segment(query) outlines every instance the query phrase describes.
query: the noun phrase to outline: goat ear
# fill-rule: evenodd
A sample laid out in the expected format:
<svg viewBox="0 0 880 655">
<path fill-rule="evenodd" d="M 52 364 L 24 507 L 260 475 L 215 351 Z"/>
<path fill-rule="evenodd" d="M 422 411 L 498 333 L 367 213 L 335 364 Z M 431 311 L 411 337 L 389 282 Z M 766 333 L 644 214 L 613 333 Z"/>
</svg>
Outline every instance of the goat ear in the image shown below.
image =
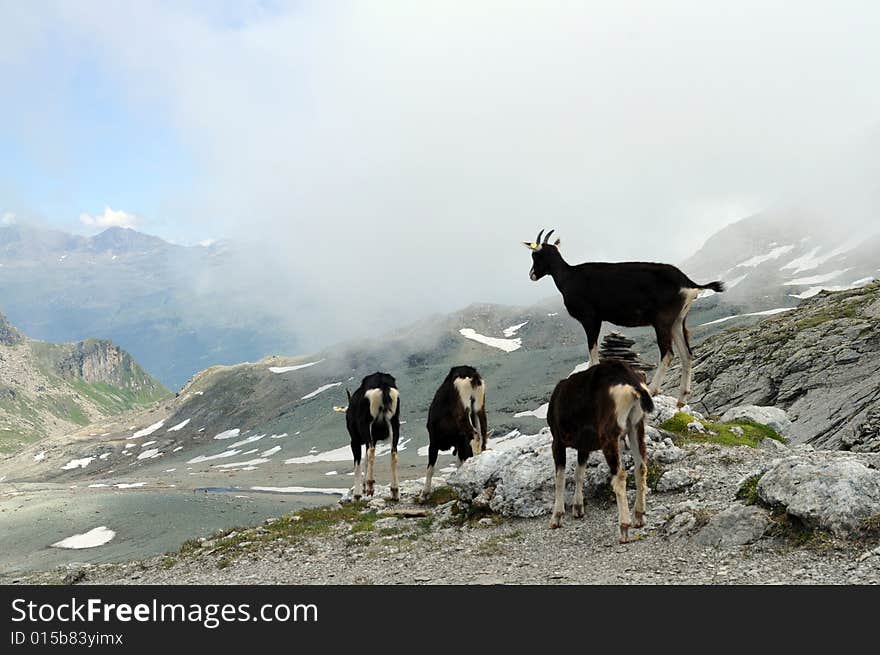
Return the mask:
<svg viewBox="0 0 880 655">
<path fill-rule="evenodd" d="M 557 238 L 554 244 L 557 248 L 559 247 L 561 243 L 561 239 Z"/>
<path fill-rule="evenodd" d="M 537 249 L 537 244 L 534 242 L 522 242 L 524 246 L 530 249 L 531 250 L 533 250 Z"/>
</svg>

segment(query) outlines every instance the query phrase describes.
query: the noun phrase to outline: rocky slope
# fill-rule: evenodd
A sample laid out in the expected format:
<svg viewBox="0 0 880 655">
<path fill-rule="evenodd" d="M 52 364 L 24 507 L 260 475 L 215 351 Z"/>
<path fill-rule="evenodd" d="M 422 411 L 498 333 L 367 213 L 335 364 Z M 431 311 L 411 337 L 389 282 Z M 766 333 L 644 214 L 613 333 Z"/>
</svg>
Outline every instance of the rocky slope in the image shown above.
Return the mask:
<svg viewBox="0 0 880 655">
<path fill-rule="evenodd" d="M 111 342 L 93 339 L 71 344 L 54 344 L 29 339 L 0 314 L 0 452 L 14 452 L 37 440 L 78 431 L 86 425 L 129 410 L 146 406 L 171 395 L 165 388 L 142 369 L 130 355 Z"/>
<path fill-rule="evenodd" d="M 824 292 L 806 301 L 795 311 L 767 319 L 752 327 L 725 331 L 703 342 L 697 349 L 698 362 L 694 369 L 692 404 L 704 411 L 720 414 L 737 404 L 773 405 L 786 409 L 792 422 L 791 437 L 797 443 L 812 443 L 815 447 L 861 451 L 880 451 L 880 282 L 859 289 L 830 293 Z M 669 375 L 672 381 L 678 376 L 678 369 L 674 368 Z"/>
</svg>

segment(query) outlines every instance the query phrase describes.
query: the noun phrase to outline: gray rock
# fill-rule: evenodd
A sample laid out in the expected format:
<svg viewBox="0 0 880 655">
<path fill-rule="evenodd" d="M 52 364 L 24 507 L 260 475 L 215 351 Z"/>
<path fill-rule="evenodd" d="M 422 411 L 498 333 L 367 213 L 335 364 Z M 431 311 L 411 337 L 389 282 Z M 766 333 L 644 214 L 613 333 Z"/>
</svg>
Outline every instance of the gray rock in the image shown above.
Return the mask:
<svg viewBox="0 0 880 655">
<path fill-rule="evenodd" d="M 859 360 L 861 354 L 849 348 L 845 348 L 837 352 L 835 356 L 835 362 L 839 364 L 844 364 L 853 363 Z"/>
<path fill-rule="evenodd" d="M 646 442 L 649 461 L 655 462 L 661 464 L 671 464 L 684 458 L 686 455 L 685 451 L 673 444 L 670 440 L 667 439 L 659 442 Z"/>
<path fill-rule="evenodd" d="M 807 525 L 828 530 L 839 536 L 853 535 L 859 531 L 863 520 L 880 512 L 880 471 L 870 468 L 853 456 L 830 457 L 828 452 L 787 457 L 768 470 L 758 482 L 757 490 L 760 497 L 769 504 L 784 506 L 787 513 L 798 518 Z"/>
<path fill-rule="evenodd" d="M 395 527 L 398 523 L 399 519 L 394 516 L 385 518 L 379 519 L 374 522 L 373 526 L 375 530 L 379 530 L 387 528 Z"/>
<path fill-rule="evenodd" d="M 548 514 L 553 504 L 555 491 L 555 474 L 551 449 L 552 437 L 548 428 L 544 428 L 539 434 L 527 438 L 527 443 L 507 448 L 493 448 L 474 458 L 469 459 L 461 468 L 448 476 L 447 481 L 463 501 L 470 503 L 487 503 L 492 511 L 508 516 L 529 518 Z M 591 454 L 588 460 L 584 486 L 585 496 L 595 495 L 610 481 L 610 472 L 602 454 L 598 451 Z M 574 493 L 574 471 L 576 464 L 574 453 L 570 451 L 567 460 L 566 487 L 566 502 L 570 503 Z M 493 488 L 494 492 L 490 494 L 485 490 Z"/>
<path fill-rule="evenodd" d="M 647 418 L 649 422 L 655 425 L 659 425 L 673 417 L 679 412 L 683 412 L 696 417 L 696 413 L 687 405 L 681 408 L 677 408 L 677 398 L 665 395 L 659 395 L 652 398 L 656 410 Z"/>
<path fill-rule="evenodd" d="M 660 478 L 656 486 L 657 492 L 665 492 L 676 491 L 691 486 L 701 478 L 700 474 L 692 469 L 682 468 L 667 470 Z"/>
<path fill-rule="evenodd" d="M 709 522 L 694 538 L 695 542 L 701 545 L 715 546 L 724 548 L 744 545 L 757 540 L 763 535 L 769 524 L 769 520 L 765 511 L 755 506 L 745 506 L 741 504 L 734 504 L 712 517 Z"/>
<path fill-rule="evenodd" d="M 787 434 L 790 430 L 791 426 L 791 422 L 784 410 L 777 407 L 752 405 L 742 405 L 727 410 L 721 417 L 720 422 L 725 423 L 743 419 L 747 419 L 767 426 L 771 428 L 781 435 Z"/>
</svg>

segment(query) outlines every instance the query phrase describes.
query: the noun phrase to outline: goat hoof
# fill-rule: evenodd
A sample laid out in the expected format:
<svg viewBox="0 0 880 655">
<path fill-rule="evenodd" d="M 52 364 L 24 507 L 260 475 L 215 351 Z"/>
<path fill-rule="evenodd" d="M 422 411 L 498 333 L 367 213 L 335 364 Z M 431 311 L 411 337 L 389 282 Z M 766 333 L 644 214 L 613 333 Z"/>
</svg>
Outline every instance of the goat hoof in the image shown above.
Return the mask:
<svg viewBox="0 0 880 655">
<path fill-rule="evenodd" d="M 399 501 L 399 488 L 392 487 L 390 490 L 391 496 L 392 497 L 390 497 L 392 501 Z"/>
<path fill-rule="evenodd" d="M 645 522 L 644 518 L 645 514 L 642 512 L 634 512 L 634 520 L 632 525 L 639 528 L 644 526 Z"/>
<path fill-rule="evenodd" d="M 576 505 L 572 506 L 572 516 L 575 518 L 582 518 L 584 515 L 584 507 L 581 503 L 581 505 Z"/>
<path fill-rule="evenodd" d="M 628 542 L 628 532 L 630 525 L 629 523 L 621 523 L 619 529 L 619 543 L 624 544 Z"/>
<path fill-rule="evenodd" d="M 562 520 L 563 516 L 562 513 L 554 513 L 549 525 L 550 529 L 556 529 L 562 527 Z"/>
<path fill-rule="evenodd" d="M 353 498 L 355 502 L 356 501 L 360 501 L 362 497 L 362 495 L 360 494 L 354 494 Z"/>
</svg>

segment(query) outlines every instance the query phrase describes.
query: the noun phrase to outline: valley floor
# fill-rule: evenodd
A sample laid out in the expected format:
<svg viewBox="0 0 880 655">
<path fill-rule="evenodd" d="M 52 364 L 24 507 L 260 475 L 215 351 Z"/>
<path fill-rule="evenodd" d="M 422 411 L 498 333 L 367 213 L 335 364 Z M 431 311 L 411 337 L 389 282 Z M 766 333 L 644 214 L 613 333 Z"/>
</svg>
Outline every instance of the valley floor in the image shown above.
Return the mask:
<svg viewBox="0 0 880 655">
<path fill-rule="evenodd" d="M 866 555 L 874 545 L 829 541 L 798 547 L 786 538 L 765 538 L 753 545 L 726 550 L 697 546 L 690 540 L 663 534 L 664 516 L 657 516 L 626 545 L 618 545 L 612 530 L 617 515 L 613 504 L 593 500 L 583 520 L 567 517 L 563 529 L 549 531 L 547 518 L 500 520 L 496 515 L 458 525 L 442 525 L 449 506 L 427 509 L 427 517 L 404 518 L 382 512 L 418 511 L 426 508 L 406 502 L 384 509 L 331 510 L 327 517 L 346 513 L 346 517 L 302 539 L 272 538 L 272 528 L 256 528 L 200 543 L 194 541 L 180 553 L 127 563 L 70 568 L 28 575 L 11 582 L 38 584 L 66 583 L 97 584 L 675 584 L 880 584 L 880 554 Z M 664 502 L 686 500 L 667 493 Z"/>
</svg>

